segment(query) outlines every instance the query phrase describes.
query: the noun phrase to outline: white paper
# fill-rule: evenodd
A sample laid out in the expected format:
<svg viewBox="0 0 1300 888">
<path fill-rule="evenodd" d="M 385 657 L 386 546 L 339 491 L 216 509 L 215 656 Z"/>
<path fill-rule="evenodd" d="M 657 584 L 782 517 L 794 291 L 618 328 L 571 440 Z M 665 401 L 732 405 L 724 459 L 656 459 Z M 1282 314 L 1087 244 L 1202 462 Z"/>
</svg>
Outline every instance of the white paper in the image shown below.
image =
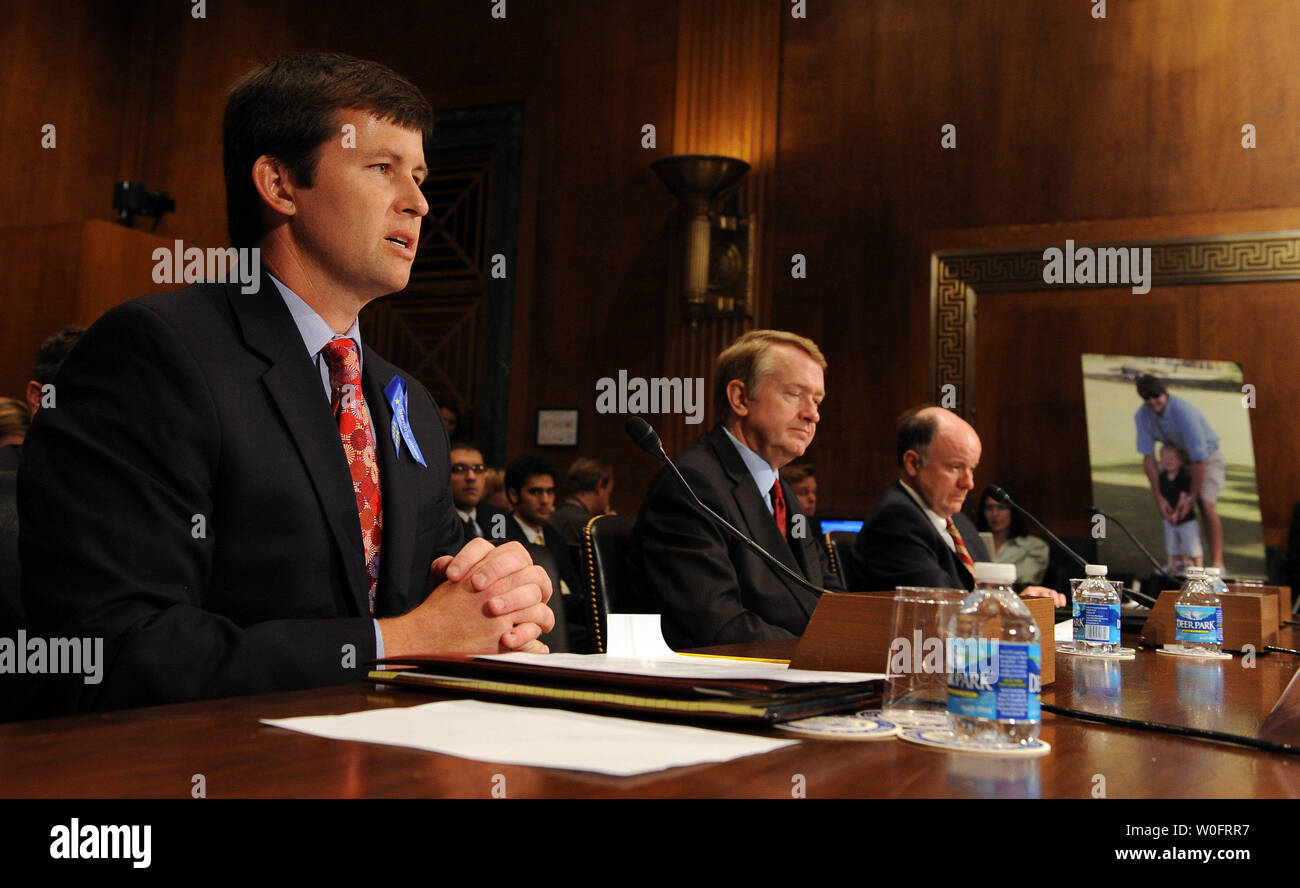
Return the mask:
<svg viewBox="0 0 1300 888">
<path fill-rule="evenodd" d="M 1054 641 L 1073 641 L 1073 620 L 1069 619 L 1055 624 L 1054 633 Z"/>
<path fill-rule="evenodd" d="M 478 656 L 476 659 L 521 661 L 542 667 L 579 669 L 597 672 L 663 677 L 728 680 L 740 679 L 773 680 L 795 683 L 855 683 L 887 678 L 886 674 L 789 669 L 789 664 L 682 655 L 673 651 L 662 638 L 659 614 L 608 614 L 607 628 L 610 640 L 607 654 L 539 654 L 515 653 Z"/>
<path fill-rule="evenodd" d="M 679 657 L 666 643 L 662 635 L 660 614 L 624 614 L 608 613 L 607 618 L 607 631 L 609 642 L 606 649 L 609 656 L 624 659 L 671 659 Z"/>
<path fill-rule="evenodd" d="M 657 724 L 622 718 L 467 700 L 368 710 L 349 714 L 260 720 L 265 724 L 322 737 L 409 747 L 485 762 L 577 770 L 616 776 L 628 776 L 695 764 L 720 762 L 771 751 L 798 742 L 677 725 Z"/>
</svg>

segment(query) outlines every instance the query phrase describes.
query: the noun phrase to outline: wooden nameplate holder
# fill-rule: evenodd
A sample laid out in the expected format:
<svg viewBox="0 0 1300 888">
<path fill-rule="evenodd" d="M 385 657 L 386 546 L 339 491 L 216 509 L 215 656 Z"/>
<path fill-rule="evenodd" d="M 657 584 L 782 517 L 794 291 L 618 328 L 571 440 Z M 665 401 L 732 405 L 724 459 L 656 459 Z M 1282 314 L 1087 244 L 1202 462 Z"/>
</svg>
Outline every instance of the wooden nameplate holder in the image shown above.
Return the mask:
<svg viewBox="0 0 1300 888">
<path fill-rule="evenodd" d="M 1234 582 L 1226 583 L 1233 594 L 1271 594 L 1276 596 L 1278 604 L 1278 624 L 1280 628 L 1291 617 L 1293 602 L 1293 594 L 1290 586 L 1248 585 Z"/>
<path fill-rule="evenodd" d="M 836 671 L 857 671 L 886 673 L 890 650 L 894 592 L 837 593 L 825 592 L 800 640 L 790 664 L 792 668 Z M 1042 658 L 1040 677 L 1044 686 L 1051 684 L 1055 677 L 1053 629 L 1056 611 L 1050 599 L 1023 599 L 1039 626 Z"/>
<path fill-rule="evenodd" d="M 1256 653 L 1263 653 L 1265 645 L 1276 644 L 1279 622 L 1280 589 L 1286 589 L 1289 602 L 1289 587 L 1238 587 L 1236 592 L 1220 597 L 1223 611 L 1224 650 L 1239 652 L 1247 645 L 1251 645 Z M 1142 643 L 1158 648 L 1175 642 L 1175 604 L 1180 594 L 1180 590 L 1165 590 L 1160 594 L 1143 628 Z"/>
</svg>

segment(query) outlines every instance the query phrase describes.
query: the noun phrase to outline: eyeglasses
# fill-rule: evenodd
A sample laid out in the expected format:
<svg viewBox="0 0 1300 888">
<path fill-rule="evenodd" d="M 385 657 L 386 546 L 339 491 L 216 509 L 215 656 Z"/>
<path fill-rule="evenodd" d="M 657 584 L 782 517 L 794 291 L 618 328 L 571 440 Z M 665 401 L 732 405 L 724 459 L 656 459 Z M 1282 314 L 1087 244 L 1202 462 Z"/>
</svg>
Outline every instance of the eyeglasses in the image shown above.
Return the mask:
<svg viewBox="0 0 1300 888">
<path fill-rule="evenodd" d="M 470 465 L 462 463 L 457 463 L 452 465 L 450 470 L 452 475 L 459 475 L 468 473 L 481 474 L 485 473 L 486 469 L 485 465 L 481 464 L 474 465 Z"/>
</svg>

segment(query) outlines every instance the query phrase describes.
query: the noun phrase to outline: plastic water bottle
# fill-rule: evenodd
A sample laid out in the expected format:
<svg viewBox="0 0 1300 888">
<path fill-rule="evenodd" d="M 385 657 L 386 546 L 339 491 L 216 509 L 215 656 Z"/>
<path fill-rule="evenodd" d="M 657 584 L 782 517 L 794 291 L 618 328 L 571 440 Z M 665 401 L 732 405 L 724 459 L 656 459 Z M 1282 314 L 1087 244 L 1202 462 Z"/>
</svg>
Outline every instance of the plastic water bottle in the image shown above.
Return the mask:
<svg viewBox="0 0 1300 888">
<path fill-rule="evenodd" d="M 1221 600 L 1207 579 L 1202 568 L 1191 567 L 1186 569 L 1186 581 L 1181 590 L 1175 606 L 1175 643 L 1184 651 L 1215 653 L 1221 652 L 1223 640 L 1223 620 Z"/>
<path fill-rule="evenodd" d="M 1016 576 L 1014 564 L 975 563 L 976 586 L 948 625 L 948 657 L 950 666 L 948 706 L 950 728 L 960 741 L 1001 746 L 1020 746 L 1036 741 L 1041 724 L 1041 651 L 1039 627 L 1028 609 L 1012 589 Z M 993 623 L 1000 623 L 1000 629 L 994 632 Z"/>
<path fill-rule="evenodd" d="M 1112 653 L 1120 651 L 1120 595 L 1114 585 L 1107 580 L 1107 567 L 1103 565 L 1087 564 L 1085 568 L 1085 579 L 1076 590 L 1073 605 L 1073 635 L 1076 648 L 1099 653 Z"/>
</svg>

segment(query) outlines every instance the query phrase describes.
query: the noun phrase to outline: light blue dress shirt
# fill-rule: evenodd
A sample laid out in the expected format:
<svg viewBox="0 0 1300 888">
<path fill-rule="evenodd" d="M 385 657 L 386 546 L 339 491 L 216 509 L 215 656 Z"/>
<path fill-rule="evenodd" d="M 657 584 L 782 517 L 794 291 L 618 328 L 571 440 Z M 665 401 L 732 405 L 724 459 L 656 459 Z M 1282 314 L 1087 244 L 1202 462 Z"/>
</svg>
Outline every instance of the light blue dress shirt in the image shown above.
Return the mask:
<svg viewBox="0 0 1300 888">
<path fill-rule="evenodd" d="M 771 497 L 771 491 L 780 473 L 771 467 L 768 462 L 745 445 L 728 430 L 724 427 L 724 431 L 736 448 L 759 491 L 770 513 L 775 514 L 774 507 Z"/>
<path fill-rule="evenodd" d="M 1194 462 L 1208 459 L 1220 446 L 1220 440 L 1198 408 L 1185 400 L 1170 394 L 1163 414 L 1158 415 L 1144 404 L 1137 411 L 1134 418 L 1137 432 L 1137 449 L 1140 454 L 1154 456 L 1154 442 L 1159 441 L 1170 444 L 1186 452 Z"/>
</svg>

